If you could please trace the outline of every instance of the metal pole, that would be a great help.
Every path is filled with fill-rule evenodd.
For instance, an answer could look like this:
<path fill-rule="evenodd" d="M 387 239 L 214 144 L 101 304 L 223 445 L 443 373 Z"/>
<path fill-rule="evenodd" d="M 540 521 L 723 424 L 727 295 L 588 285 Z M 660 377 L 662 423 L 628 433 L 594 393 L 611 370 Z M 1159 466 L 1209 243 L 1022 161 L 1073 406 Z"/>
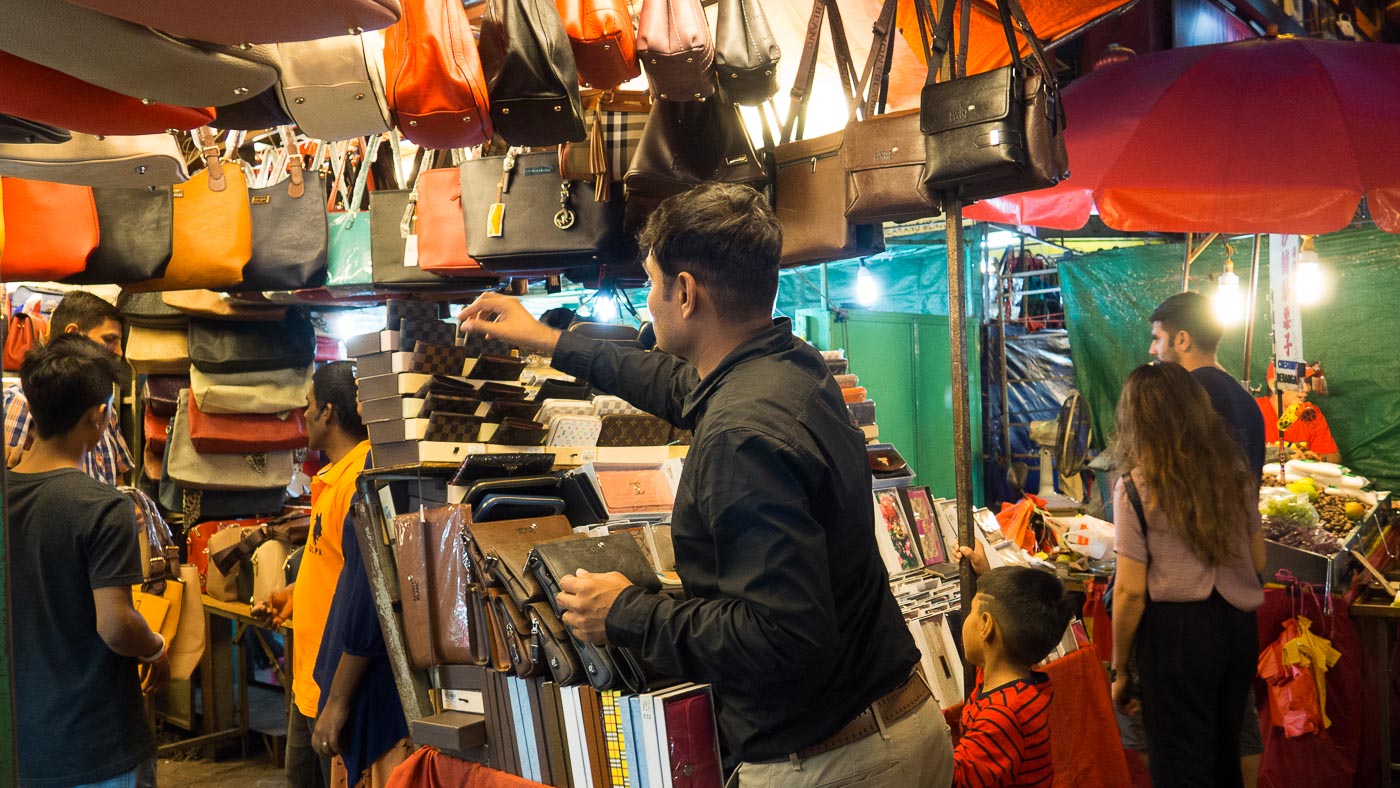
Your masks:
<path fill-rule="evenodd" d="M 1183 267 L 1182 284 L 1181 291 L 1185 292 L 1189 290 L 1190 274 L 1191 265 L 1193 261 L 1192 251 L 1193 233 L 1186 233 L 1185 255 Z"/>
<path fill-rule="evenodd" d="M 967 294 L 963 253 L 962 206 L 956 194 L 949 193 L 945 197 L 947 256 L 949 288 L 949 311 L 951 368 L 953 395 L 953 434 L 955 458 L 955 481 L 958 540 L 960 545 L 975 546 L 972 515 L 973 500 L 969 382 L 967 351 L 967 332 L 965 310 Z M 976 590 L 976 581 L 970 560 L 965 559 L 960 562 L 960 598 L 963 611 L 967 613 Z M 965 667 L 965 687 L 971 688 L 975 680 L 975 667 L 968 663 Z"/>
<path fill-rule="evenodd" d="M 1246 319 L 1244 332 L 1243 369 L 1242 378 L 1247 389 L 1250 385 L 1251 379 L 1252 348 L 1254 336 L 1255 313 L 1256 309 L 1260 275 L 1261 249 L 1262 235 L 1256 234 L 1253 238 L 1253 245 L 1251 266 L 1250 281 L 1247 297 Z"/>

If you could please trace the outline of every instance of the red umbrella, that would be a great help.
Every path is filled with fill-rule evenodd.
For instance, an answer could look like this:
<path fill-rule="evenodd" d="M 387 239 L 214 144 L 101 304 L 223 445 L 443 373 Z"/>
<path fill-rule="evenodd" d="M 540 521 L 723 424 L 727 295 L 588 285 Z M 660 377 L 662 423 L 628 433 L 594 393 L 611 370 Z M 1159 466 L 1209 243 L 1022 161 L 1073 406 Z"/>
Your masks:
<path fill-rule="evenodd" d="M 1064 92 L 1071 177 L 1054 188 L 986 201 L 965 210 L 968 218 L 1067 229 L 1083 227 L 1095 205 L 1107 226 L 1126 231 L 1319 234 L 1341 229 L 1351 221 L 1364 194 L 1377 225 L 1388 232 L 1400 232 L 1400 46 L 1294 38 L 1267 38 L 1157 52 L 1100 69 L 1072 83 Z"/>

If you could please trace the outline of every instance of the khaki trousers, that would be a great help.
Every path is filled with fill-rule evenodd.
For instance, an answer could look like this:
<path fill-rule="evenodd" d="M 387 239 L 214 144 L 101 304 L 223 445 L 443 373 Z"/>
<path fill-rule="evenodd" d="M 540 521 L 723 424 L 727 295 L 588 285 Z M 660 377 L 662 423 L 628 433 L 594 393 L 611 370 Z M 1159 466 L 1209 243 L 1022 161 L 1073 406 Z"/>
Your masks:
<path fill-rule="evenodd" d="M 727 788 L 840 788 L 846 786 L 865 786 L 871 788 L 947 788 L 952 782 L 954 763 L 949 731 L 937 702 L 929 699 L 908 715 L 889 726 L 883 735 L 878 732 L 840 748 L 807 759 L 765 763 L 742 763 L 729 780 Z"/>

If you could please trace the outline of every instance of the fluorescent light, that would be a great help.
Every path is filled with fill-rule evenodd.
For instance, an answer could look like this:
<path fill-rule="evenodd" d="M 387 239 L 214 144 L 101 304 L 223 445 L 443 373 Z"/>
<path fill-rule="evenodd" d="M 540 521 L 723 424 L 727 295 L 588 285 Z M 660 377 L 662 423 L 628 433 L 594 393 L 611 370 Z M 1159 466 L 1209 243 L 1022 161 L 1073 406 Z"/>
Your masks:
<path fill-rule="evenodd" d="M 1213 300 L 1216 316 L 1222 325 L 1229 326 L 1239 324 L 1243 318 L 1243 302 L 1238 275 L 1233 272 L 1233 262 L 1227 259 L 1225 270 L 1217 279 L 1217 289 Z"/>
<path fill-rule="evenodd" d="M 881 298 L 881 287 L 875 276 L 871 273 L 863 261 L 859 265 L 856 278 L 856 301 L 863 306 L 873 306 Z"/>

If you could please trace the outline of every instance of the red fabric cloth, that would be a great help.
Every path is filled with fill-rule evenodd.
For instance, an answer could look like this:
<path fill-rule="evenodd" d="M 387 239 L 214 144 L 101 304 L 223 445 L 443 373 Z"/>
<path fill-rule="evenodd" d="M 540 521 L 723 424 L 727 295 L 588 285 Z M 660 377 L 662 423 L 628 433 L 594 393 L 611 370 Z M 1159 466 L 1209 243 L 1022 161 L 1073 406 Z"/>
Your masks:
<path fill-rule="evenodd" d="M 392 772 L 386 788 L 543 788 L 541 784 L 478 764 L 465 761 L 446 755 L 431 747 L 422 747 Z"/>

